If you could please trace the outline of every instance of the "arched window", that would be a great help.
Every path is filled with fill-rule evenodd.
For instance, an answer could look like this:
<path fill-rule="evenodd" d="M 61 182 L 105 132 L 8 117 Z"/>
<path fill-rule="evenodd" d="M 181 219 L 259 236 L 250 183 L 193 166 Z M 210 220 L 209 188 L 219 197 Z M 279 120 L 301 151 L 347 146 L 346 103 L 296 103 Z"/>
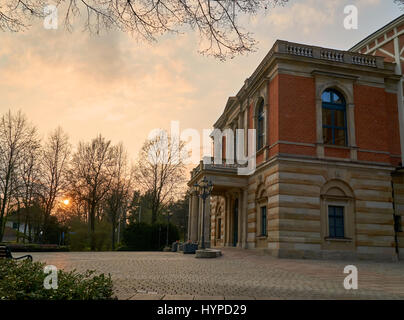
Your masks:
<path fill-rule="evenodd" d="M 257 150 L 260 150 L 264 145 L 264 133 L 265 135 L 264 126 L 264 100 L 262 99 L 261 98 L 258 105 L 257 120 Z"/>
<path fill-rule="evenodd" d="M 324 144 L 330 144 L 342 146 L 347 146 L 347 130 L 346 107 L 346 103 L 344 98 L 341 93 L 333 89 L 328 89 L 323 92 L 322 97 L 322 118 L 323 136 L 323 140 Z"/>

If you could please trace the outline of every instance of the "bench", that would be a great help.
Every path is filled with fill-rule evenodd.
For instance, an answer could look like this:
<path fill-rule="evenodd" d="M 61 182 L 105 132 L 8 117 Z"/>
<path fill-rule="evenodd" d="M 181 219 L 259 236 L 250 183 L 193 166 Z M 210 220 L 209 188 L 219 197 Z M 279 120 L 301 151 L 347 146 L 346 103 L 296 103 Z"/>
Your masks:
<path fill-rule="evenodd" d="M 19 257 L 15 258 L 13 257 L 9 248 L 10 247 L 8 247 L 4 245 L 0 245 L 0 258 L 6 258 L 16 260 L 18 260 L 26 258 L 32 261 L 33 259 L 31 255 L 26 255 Z"/>

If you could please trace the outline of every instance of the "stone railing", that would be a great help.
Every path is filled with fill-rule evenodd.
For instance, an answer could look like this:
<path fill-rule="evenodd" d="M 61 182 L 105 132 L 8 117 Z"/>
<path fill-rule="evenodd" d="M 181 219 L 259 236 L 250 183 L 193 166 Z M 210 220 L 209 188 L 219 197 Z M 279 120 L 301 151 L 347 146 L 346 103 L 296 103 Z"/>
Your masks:
<path fill-rule="evenodd" d="M 320 54 L 321 59 L 329 60 L 339 62 L 344 62 L 344 53 L 342 52 L 337 51 L 333 50 L 322 50 L 321 49 Z"/>
<path fill-rule="evenodd" d="M 295 55 L 310 57 L 313 57 L 313 49 L 310 47 L 301 46 L 301 45 L 288 44 L 286 47 L 287 53 Z"/>
<path fill-rule="evenodd" d="M 274 53 L 284 53 L 299 56 L 331 61 L 377 68 L 384 68 L 384 58 L 382 57 L 360 54 L 348 51 L 343 51 L 300 44 L 284 41 L 278 40 L 274 48 Z"/>
<path fill-rule="evenodd" d="M 191 172 L 191 178 L 195 177 L 198 173 L 204 170 L 220 171 L 224 171 L 230 173 L 236 173 L 238 168 L 246 167 L 247 163 L 243 165 L 236 163 L 228 163 L 224 160 L 223 159 L 221 164 L 215 164 L 214 161 L 213 156 L 211 159 L 211 163 L 204 163 L 202 159 L 199 164 L 199 165 L 194 168 Z"/>
<path fill-rule="evenodd" d="M 253 85 L 258 78 L 260 73 L 264 72 L 264 68 L 273 57 L 278 54 L 284 54 L 315 59 L 337 63 L 344 63 L 359 66 L 363 66 L 382 69 L 394 70 L 394 65 L 384 64 L 384 58 L 379 56 L 374 56 L 361 54 L 349 51 L 344 51 L 301 44 L 280 40 L 278 40 L 249 78 L 247 80 L 241 90 L 245 91 L 249 86 Z"/>
<path fill-rule="evenodd" d="M 369 66 L 373 67 L 377 67 L 377 60 L 375 57 L 371 57 L 362 55 L 360 56 L 352 56 L 352 63 L 355 64 Z"/>

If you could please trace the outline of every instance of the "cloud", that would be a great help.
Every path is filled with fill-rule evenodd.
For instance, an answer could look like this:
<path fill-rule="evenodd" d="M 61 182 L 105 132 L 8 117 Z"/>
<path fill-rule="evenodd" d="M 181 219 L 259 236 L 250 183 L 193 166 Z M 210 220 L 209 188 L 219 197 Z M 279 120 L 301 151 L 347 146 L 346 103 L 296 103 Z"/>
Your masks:
<path fill-rule="evenodd" d="M 22 109 L 43 134 L 60 125 L 68 132 L 74 144 L 80 140 L 89 140 L 99 132 L 116 142 L 123 141 L 133 158 L 150 131 L 155 128 L 169 128 L 171 120 L 179 120 L 181 128 L 194 128 L 198 130 L 211 127 L 223 111 L 228 96 L 236 94 L 244 82 L 272 46 L 276 39 L 280 39 L 340 48 L 346 47 L 356 42 L 355 33 L 344 31 L 342 26 L 344 1 L 335 0 L 290 1 L 285 7 L 271 9 L 267 15 L 258 15 L 253 19 L 240 18 L 243 26 L 249 29 L 260 42 L 257 52 L 236 58 L 225 63 L 198 54 L 199 38 L 197 33 L 189 31 L 180 35 L 166 35 L 159 38 L 157 43 L 148 43 L 136 40 L 126 34 L 114 31 L 96 37 L 77 30 L 70 33 L 61 28 L 57 30 L 45 30 L 40 22 L 27 32 L 15 34 L 0 33 L 0 112 Z M 366 10 L 372 10 L 376 17 L 368 23 L 381 25 L 396 16 L 397 7 L 391 4 L 388 11 L 382 9 L 387 5 L 374 0 Z"/>

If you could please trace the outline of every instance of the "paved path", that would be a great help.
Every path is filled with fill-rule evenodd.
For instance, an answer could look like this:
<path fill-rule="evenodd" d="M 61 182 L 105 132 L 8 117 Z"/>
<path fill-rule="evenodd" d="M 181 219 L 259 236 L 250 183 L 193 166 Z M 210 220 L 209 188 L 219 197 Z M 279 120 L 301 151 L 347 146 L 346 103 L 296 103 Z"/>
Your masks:
<path fill-rule="evenodd" d="M 81 271 L 92 269 L 102 273 L 110 273 L 114 282 L 115 293 L 119 299 L 290 299 L 404 299 L 404 262 L 390 263 L 351 261 L 277 259 L 252 250 L 234 249 L 224 249 L 222 257 L 214 259 L 197 259 L 192 255 L 185 255 L 180 253 L 146 252 L 78 252 L 56 253 L 32 253 L 34 261 L 42 261 L 67 270 L 75 269 Z M 359 270 L 359 290 L 344 290 L 343 281 L 347 275 L 342 272 L 347 264 L 354 264 Z"/>

